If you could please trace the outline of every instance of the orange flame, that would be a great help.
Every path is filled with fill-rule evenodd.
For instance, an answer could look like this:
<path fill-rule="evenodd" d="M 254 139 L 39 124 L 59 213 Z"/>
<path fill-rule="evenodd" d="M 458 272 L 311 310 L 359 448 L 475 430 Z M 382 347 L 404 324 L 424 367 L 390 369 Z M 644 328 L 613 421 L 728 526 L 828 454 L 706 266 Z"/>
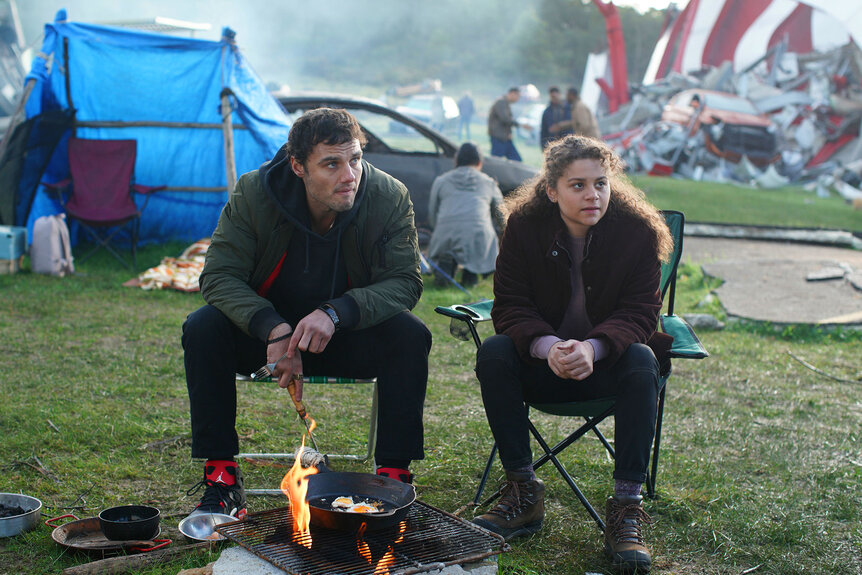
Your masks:
<path fill-rule="evenodd" d="M 399 544 L 399 543 L 403 542 L 403 535 L 407 529 L 407 525 L 406 520 L 402 520 L 399 524 L 399 536 L 394 542 L 394 544 Z"/>
<path fill-rule="evenodd" d="M 395 565 L 396 561 L 394 550 L 394 545 L 402 542 L 404 534 L 407 528 L 406 520 L 399 523 L 399 536 L 388 548 L 386 552 L 377 563 L 374 567 L 373 575 L 388 575 L 390 572 L 389 568 Z M 357 536 L 357 550 L 362 557 L 367 560 L 369 564 L 373 564 L 373 559 L 371 551 L 367 543 L 362 539 L 367 526 L 364 522 L 360 527 Z"/>
<path fill-rule="evenodd" d="M 372 563 L 372 556 L 371 551 L 367 543 L 361 539 L 357 539 L 357 549 L 359 553 L 369 564 Z"/>
<path fill-rule="evenodd" d="M 376 566 L 373 575 L 388 575 L 390 571 L 389 572 L 389 568 L 395 564 L 395 558 L 394 553 L 391 547 L 386 553 L 380 560 Z"/>
<path fill-rule="evenodd" d="M 300 457 L 304 449 L 305 436 L 303 436 L 300 448 L 297 452 L 294 464 L 282 480 L 280 487 L 281 491 L 288 497 L 293 517 L 294 540 L 310 548 L 311 541 L 309 525 L 311 516 L 309 506 L 306 500 L 308 485 L 308 477 L 318 472 L 317 467 L 302 468 Z M 311 419 L 311 430 L 315 425 L 315 421 Z M 298 541 L 297 535 L 301 536 Z M 308 539 L 307 544 L 304 539 Z"/>

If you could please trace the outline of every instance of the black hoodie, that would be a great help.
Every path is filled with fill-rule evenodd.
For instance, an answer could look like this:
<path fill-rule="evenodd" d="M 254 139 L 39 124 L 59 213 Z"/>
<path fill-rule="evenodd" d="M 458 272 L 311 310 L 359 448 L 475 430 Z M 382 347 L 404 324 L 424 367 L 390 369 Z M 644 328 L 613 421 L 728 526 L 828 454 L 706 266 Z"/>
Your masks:
<path fill-rule="evenodd" d="M 355 300 L 343 293 L 349 288 L 349 280 L 341 249 L 341 236 L 348 223 L 354 218 L 365 195 L 366 187 L 366 168 L 363 160 L 363 170 L 353 206 L 349 211 L 338 214 L 332 227 L 322 236 L 313 231 L 304 182 L 292 170 L 284 145 L 271 161 L 260 167 L 260 177 L 267 194 L 297 229 L 285 251 L 280 270 L 266 296 L 273 304 L 277 313 L 292 326 L 323 303 L 329 303 L 337 312 L 343 329 L 349 329 L 359 322 L 359 310 Z"/>

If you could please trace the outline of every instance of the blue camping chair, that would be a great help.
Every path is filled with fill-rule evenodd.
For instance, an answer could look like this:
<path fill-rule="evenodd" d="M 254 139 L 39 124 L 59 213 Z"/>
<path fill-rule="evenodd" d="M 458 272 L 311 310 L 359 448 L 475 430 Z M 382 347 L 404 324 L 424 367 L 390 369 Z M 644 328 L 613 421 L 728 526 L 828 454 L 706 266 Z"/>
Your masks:
<path fill-rule="evenodd" d="M 529 429 L 544 453 L 533 462 L 534 470 L 551 461 L 599 527 L 603 532 L 605 527 L 603 520 L 581 491 L 568 471 L 558 457 L 565 449 L 587 433 L 593 432 L 613 459 L 615 450 L 597 426 L 614 413 L 615 397 L 608 397 L 586 401 L 545 404 L 528 403 L 526 408 L 557 416 L 582 418 L 584 423 L 551 448 L 533 423 L 529 421 Z M 674 240 L 674 250 L 668 262 L 662 263 L 661 276 L 661 290 L 663 301 L 667 301 L 667 312 L 660 317 L 660 330 L 675 337 L 670 354 L 670 358 L 701 359 L 709 356 L 688 322 L 673 313 L 677 270 L 682 251 L 684 223 L 684 214 L 676 211 L 662 211 Z M 482 344 L 476 325 L 491 319 L 492 299 L 478 302 L 436 307 L 435 312 L 450 318 L 450 334 L 462 340 L 472 340 L 478 349 Z M 646 480 L 647 496 L 654 497 L 661 439 L 662 420 L 666 393 L 666 384 L 671 374 L 671 362 L 667 361 L 661 374 L 656 426 L 651 461 Z M 485 466 L 477 491 L 473 500 L 474 505 L 486 505 L 499 496 L 499 492 L 480 503 L 498 449 L 495 442 Z"/>

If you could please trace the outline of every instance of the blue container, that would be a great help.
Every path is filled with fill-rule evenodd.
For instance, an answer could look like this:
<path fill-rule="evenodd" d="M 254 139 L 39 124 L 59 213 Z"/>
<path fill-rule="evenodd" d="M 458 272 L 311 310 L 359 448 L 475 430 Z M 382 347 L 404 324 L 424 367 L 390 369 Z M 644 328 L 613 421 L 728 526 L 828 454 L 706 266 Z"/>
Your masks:
<path fill-rule="evenodd" d="M 13 226 L 0 226 L 0 273 L 15 273 L 19 269 L 21 257 L 25 254 L 27 245 L 26 236 L 26 228 Z"/>
<path fill-rule="evenodd" d="M 0 259 L 14 260 L 22 256 L 26 251 L 27 242 L 26 239 L 26 228 L 13 226 L 0 226 Z"/>

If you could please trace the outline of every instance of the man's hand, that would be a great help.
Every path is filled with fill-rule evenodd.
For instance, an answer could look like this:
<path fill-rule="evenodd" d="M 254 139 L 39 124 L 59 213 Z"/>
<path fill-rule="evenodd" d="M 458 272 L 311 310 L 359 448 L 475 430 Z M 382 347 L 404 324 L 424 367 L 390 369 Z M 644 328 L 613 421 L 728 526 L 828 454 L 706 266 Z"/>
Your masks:
<path fill-rule="evenodd" d="M 548 354 L 548 365 L 558 377 L 580 381 L 586 378 L 593 373 L 595 352 L 591 344 L 576 340 L 569 340 L 552 345 Z"/>
<path fill-rule="evenodd" d="M 312 353 L 322 353 L 330 341 L 332 336 L 335 332 L 335 326 L 327 313 L 321 310 L 316 309 L 300 321 L 295 328 L 293 337 L 291 339 L 291 347 L 287 356 L 290 357 L 295 349 Z"/>
<path fill-rule="evenodd" d="M 293 343 L 296 338 L 295 330 L 289 338 L 278 341 L 267 346 L 267 362 L 273 362 L 279 360 L 274 370 L 273 374 L 277 379 L 279 387 L 286 388 L 295 374 L 302 375 L 303 371 L 301 355 L 296 351 Z M 290 325 L 283 323 L 273 328 L 268 337 L 268 341 L 276 339 L 290 333 Z M 302 388 L 301 378 L 297 385 L 297 395 L 301 400 Z M 292 349 L 294 353 L 289 353 L 280 361 L 281 356 Z"/>

